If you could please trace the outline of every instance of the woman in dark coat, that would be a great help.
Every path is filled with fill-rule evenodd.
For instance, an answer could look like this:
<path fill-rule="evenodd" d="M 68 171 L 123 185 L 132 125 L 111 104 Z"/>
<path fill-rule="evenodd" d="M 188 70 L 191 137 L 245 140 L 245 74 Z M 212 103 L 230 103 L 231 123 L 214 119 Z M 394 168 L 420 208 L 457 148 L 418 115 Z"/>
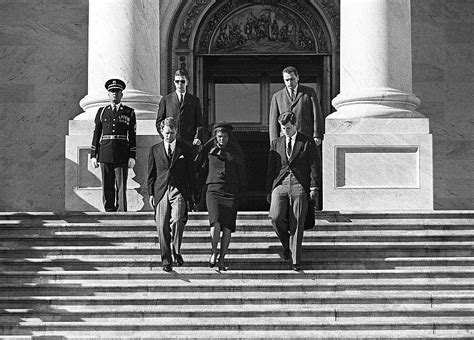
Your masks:
<path fill-rule="evenodd" d="M 240 199 L 245 196 L 247 188 L 244 155 L 240 146 L 233 136 L 232 132 L 233 128 L 231 124 L 225 122 L 221 122 L 214 125 L 213 137 L 202 149 L 197 158 L 197 169 L 201 169 L 202 173 L 201 178 L 205 179 L 205 183 L 207 187 L 206 194 L 206 203 L 209 214 L 210 231 L 212 251 L 209 263 L 209 267 L 214 267 L 217 262 L 219 270 L 225 271 L 227 269 L 224 260 L 231 238 L 231 233 L 235 232 L 237 212 Z M 218 252 L 217 246 L 220 239 L 220 252 Z"/>

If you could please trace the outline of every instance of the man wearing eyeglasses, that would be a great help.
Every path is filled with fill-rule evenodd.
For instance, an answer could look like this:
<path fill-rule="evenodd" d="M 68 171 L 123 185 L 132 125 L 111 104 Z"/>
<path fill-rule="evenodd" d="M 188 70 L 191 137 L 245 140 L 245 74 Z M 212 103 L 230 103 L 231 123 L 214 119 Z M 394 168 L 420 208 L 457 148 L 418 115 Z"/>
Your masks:
<path fill-rule="evenodd" d="M 175 72 L 174 79 L 174 83 L 176 91 L 163 97 L 160 102 L 156 122 L 157 131 L 161 136 L 160 125 L 163 120 L 168 117 L 173 117 L 177 123 L 177 138 L 191 146 L 198 146 L 202 144 L 203 126 L 202 110 L 199 98 L 190 93 L 186 90 L 189 83 L 189 77 L 186 70 L 179 69 Z"/>

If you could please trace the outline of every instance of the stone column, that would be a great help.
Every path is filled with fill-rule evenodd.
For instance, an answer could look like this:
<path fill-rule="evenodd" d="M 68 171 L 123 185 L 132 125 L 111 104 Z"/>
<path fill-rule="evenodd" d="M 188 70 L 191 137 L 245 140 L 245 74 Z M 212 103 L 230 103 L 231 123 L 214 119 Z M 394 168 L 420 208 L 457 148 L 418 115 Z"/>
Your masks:
<path fill-rule="evenodd" d="M 88 94 L 79 102 L 84 112 L 69 122 L 69 134 L 66 138 L 66 184 L 65 211 L 86 211 L 103 210 L 100 180 L 100 170 L 90 167 L 90 147 L 95 118 L 98 108 L 109 103 L 107 92 L 104 86 L 105 81 L 111 78 L 119 78 L 125 81 L 126 85 L 122 102 L 135 109 L 137 117 L 137 162 L 134 169 L 129 171 L 128 190 L 128 211 L 150 209 L 147 203 L 146 190 L 146 170 L 149 147 L 158 141 L 154 122 L 158 110 L 160 82 L 160 56 L 159 1 L 153 0 L 94 0 L 89 2 L 89 43 L 88 66 Z"/>
<path fill-rule="evenodd" d="M 97 109 L 109 101 L 104 86 L 106 80 L 116 77 L 125 81 L 127 87 L 124 93 L 123 102 L 135 109 L 138 119 L 154 119 L 156 115 L 159 99 L 160 78 L 159 35 L 159 2 L 155 0 L 102 0 L 89 2 L 89 43 L 88 94 L 79 102 L 85 112 L 75 119 L 94 119 Z"/>
<path fill-rule="evenodd" d="M 323 145 L 323 210 L 384 211 L 432 210 L 433 206 L 432 173 L 432 139 L 429 133 L 429 121 L 425 116 L 415 111 L 420 101 L 412 92 L 411 27 L 410 0 L 341 0 L 341 69 L 340 94 L 333 99 L 333 106 L 338 110 L 326 118 L 325 139 Z"/>

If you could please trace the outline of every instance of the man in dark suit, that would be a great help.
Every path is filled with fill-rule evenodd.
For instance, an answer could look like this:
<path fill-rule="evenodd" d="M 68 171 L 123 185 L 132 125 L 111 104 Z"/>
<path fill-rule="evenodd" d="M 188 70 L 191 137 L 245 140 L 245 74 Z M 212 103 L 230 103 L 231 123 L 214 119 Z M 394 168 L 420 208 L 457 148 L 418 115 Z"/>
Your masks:
<path fill-rule="evenodd" d="M 285 87 L 274 94 L 271 102 L 269 118 L 269 132 L 270 142 L 274 139 L 280 136 L 280 130 L 278 122 L 278 118 L 281 113 L 289 111 L 293 112 L 296 116 L 296 125 L 297 131 L 313 138 L 316 144 L 317 148 L 318 157 L 321 158 L 321 145 L 324 132 L 324 119 L 319 100 L 317 94 L 313 88 L 299 84 L 299 75 L 297 69 L 292 66 L 287 66 L 282 72 Z M 310 202 L 309 216 L 314 219 L 314 208 L 322 210 L 322 196 L 320 191 L 317 199 Z M 322 181 L 322 169 L 319 169 L 319 181 Z"/>
<path fill-rule="evenodd" d="M 278 119 L 283 135 L 276 139 L 272 140 L 270 150 L 267 172 L 267 199 L 270 199 L 270 215 L 273 227 L 283 246 L 283 255 L 286 260 L 292 260 L 292 270 L 301 271 L 301 254 L 302 242 L 308 208 L 308 201 L 316 199 L 319 188 L 319 178 L 318 173 L 320 165 L 316 151 L 316 147 L 313 139 L 297 131 L 295 114 L 291 112 L 281 113 Z"/>
<path fill-rule="evenodd" d="M 160 102 L 156 122 L 156 127 L 159 134 L 160 132 L 160 125 L 163 120 L 168 117 L 172 117 L 176 120 L 177 128 L 177 137 L 189 145 L 198 146 L 202 144 L 203 136 L 203 124 L 202 111 L 199 98 L 188 92 L 187 87 L 189 83 L 189 78 L 188 73 L 184 70 L 176 70 L 174 80 L 176 91 L 163 97 Z"/>
<path fill-rule="evenodd" d="M 191 147 L 176 138 L 176 122 L 174 118 L 169 117 L 162 121 L 160 131 L 163 137 L 161 142 L 152 146 L 150 150 L 148 166 L 148 177 L 147 181 L 150 205 L 155 208 L 155 220 L 159 236 L 161 256 L 163 265 L 163 270 L 168 272 L 172 271 L 172 253 L 178 266 L 182 266 L 184 262 L 181 253 L 181 244 L 185 225 L 187 221 L 187 202 L 192 202 L 195 191 L 195 175 L 193 165 L 193 156 Z"/>
<path fill-rule="evenodd" d="M 271 102 L 269 118 L 269 128 L 270 142 L 280 136 L 280 131 L 278 122 L 278 118 L 281 113 L 292 111 L 296 116 L 296 127 L 297 131 L 305 135 L 314 139 L 316 145 L 320 145 L 323 137 L 324 129 L 324 119 L 317 94 L 313 88 L 299 84 L 299 77 L 297 69 L 292 66 L 288 66 L 282 72 L 285 87 L 273 94 Z"/>
<path fill-rule="evenodd" d="M 91 160 L 92 166 L 96 168 L 101 166 L 104 209 L 108 212 L 121 211 L 127 211 L 127 203 L 126 194 L 127 188 L 128 168 L 133 168 L 135 164 L 136 154 L 136 117 L 133 109 L 122 104 L 121 101 L 125 87 L 125 83 L 119 79 L 110 79 L 105 84 L 111 104 L 100 108 L 97 113 L 95 119 L 95 126 L 91 148 Z"/>

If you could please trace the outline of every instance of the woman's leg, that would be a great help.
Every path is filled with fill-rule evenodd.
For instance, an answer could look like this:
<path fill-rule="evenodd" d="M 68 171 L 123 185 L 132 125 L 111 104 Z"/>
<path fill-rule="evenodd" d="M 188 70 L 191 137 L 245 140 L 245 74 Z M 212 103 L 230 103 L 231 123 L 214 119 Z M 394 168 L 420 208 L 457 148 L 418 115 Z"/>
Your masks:
<path fill-rule="evenodd" d="M 225 268 L 224 260 L 230 243 L 231 237 L 231 230 L 227 228 L 222 228 L 221 246 L 220 249 L 219 265 L 219 269 L 223 270 L 227 270 Z"/>
<path fill-rule="evenodd" d="M 214 266 L 216 262 L 218 251 L 217 247 L 219 242 L 221 230 L 221 227 L 219 223 L 213 223 L 210 228 L 211 246 L 211 252 L 212 250 L 210 261 L 210 266 Z"/>

